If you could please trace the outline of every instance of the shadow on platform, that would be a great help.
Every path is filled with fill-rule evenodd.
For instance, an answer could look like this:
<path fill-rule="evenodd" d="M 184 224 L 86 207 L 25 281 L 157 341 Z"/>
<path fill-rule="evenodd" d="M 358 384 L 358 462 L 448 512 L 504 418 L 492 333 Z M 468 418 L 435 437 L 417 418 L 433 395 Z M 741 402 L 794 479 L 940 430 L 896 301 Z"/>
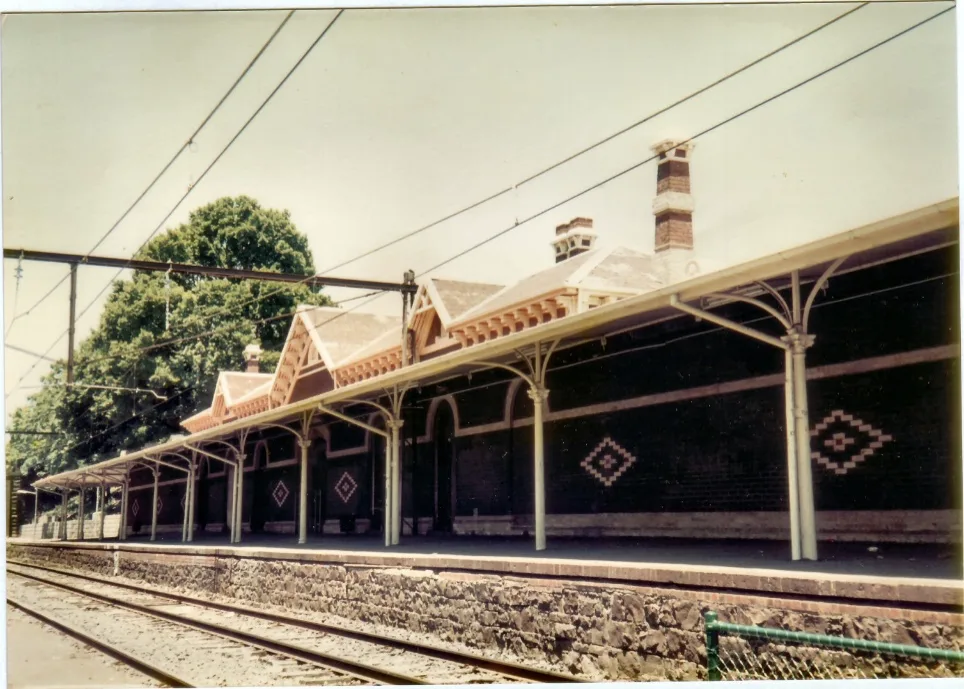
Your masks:
<path fill-rule="evenodd" d="M 380 537 L 352 535 L 311 536 L 307 544 L 298 545 L 293 535 L 245 534 L 242 543 L 230 547 L 261 547 L 352 552 L 389 552 L 396 555 L 419 554 L 465 557 L 547 559 L 663 565 L 715 566 L 871 576 L 961 580 L 964 576 L 961 545 L 919 544 L 821 543 L 819 549 L 820 560 L 791 562 L 788 543 L 770 541 L 651 539 L 605 539 L 549 538 L 547 550 L 536 552 L 531 539 L 484 537 L 441 537 L 435 536 L 403 537 L 399 545 L 387 549 Z M 227 535 L 205 533 L 196 535 L 191 545 L 198 548 L 230 546 Z M 181 545 L 179 534 L 158 534 L 157 545 Z M 146 535 L 139 534 L 128 537 L 127 544 L 142 546 L 151 543 Z"/>

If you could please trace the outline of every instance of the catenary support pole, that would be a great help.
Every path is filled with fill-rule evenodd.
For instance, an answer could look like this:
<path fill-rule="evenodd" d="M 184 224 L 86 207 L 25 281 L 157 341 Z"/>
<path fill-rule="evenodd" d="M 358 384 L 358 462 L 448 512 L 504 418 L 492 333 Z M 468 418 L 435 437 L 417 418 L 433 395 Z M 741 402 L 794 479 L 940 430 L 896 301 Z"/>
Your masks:
<path fill-rule="evenodd" d="M 156 466 L 153 470 L 154 482 L 153 488 L 152 511 L 150 542 L 156 541 L 156 536 L 158 513 L 159 483 L 159 470 Z"/>
<path fill-rule="evenodd" d="M 77 280 L 77 263 L 75 262 L 70 264 L 70 285 L 69 308 L 68 341 L 68 355 L 66 373 L 66 382 L 68 386 L 73 384 L 74 380 L 74 350 L 75 336 L 76 314 Z"/>
<path fill-rule="evenodd" d="M 38 540 L 37 537 L 38 517 L 39 511 L 39 490 L 34 489 L 34 499 L 35 497 L 34 506 L 33 533 L 34 540 Z"/>
<path fill-rule="evenodd" d="M 306 438 L 302 438 L 298 441 L 301 452 L 301 471 L 299 491 L 298 518 L 298 544 L 305 544 L 307 541 L 307 517 L 308 487 L 309 473 L 308 468 L 309 452 L 311 440 Z"/>
<path fill-rule="evenodd" d="M 790 520 L 791 550 L 791 556 L 793 561 L 800 560 L 800 532 L 797 453 L 796 434 L 796 418 L 794 412 L 795 399 L 794 394 L 793 363 L 791 350 L 785 350 L 785 400 L 787 451 L 788 488 Z"/>

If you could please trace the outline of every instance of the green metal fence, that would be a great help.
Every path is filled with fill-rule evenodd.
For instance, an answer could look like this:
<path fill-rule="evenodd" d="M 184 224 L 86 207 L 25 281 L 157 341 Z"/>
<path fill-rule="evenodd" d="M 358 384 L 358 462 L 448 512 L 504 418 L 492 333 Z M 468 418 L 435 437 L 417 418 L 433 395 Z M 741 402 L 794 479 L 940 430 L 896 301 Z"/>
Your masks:
<path fill-rule="evenodd" d="M 736 680 L 879 679 L 901 677 L 964 677 L 964 652 L 928 648 L 790 631 L 774 628 L 730 624 L 719 621 L 715 612 L 706 612 L 705 617 L 707 661 L 707 679 L 711 681 Z"/>

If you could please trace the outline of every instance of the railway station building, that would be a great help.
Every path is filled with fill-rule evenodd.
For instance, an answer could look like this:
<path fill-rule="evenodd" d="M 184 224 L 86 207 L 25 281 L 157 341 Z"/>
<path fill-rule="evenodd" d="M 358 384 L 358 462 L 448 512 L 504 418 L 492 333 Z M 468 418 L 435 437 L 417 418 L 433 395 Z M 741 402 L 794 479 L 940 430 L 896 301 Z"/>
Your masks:
<path fill-rule="evenodd" d="M 660 142 L 653 200 L 654 251 L 631 246 L 597 247 L 607 228 L 578 216 L 546 235 L 542 269 L 510 285 L 434 277 L 414 281 L 397 318 L 329 307 L 304 307 L 295 315 L 276 371 L 261 371 L 257 345 L 248 348 L 236 371 L 222 371 L 210 407 L 183 421 L 183 436 L 100 463 L 40 480 L 37 487 L 58 491 L 121 490 L 123 509 L 119 538 L 150 538 L 173 532 L 186 541 L 216 533 L 237 544 L 252 534 L 275 534 L 278 542 L 311 543 L 373 534 L 386 546 L 427 535 L 528 537 L 539 551 L 555 536 L 767 540 L 787 542 L 790 559 L 815 560 L 826 541 L 947 544 L 961 540 L 961 454 L 958 202 L 956 198 L 792 247 L 749 262 L 718 268 L 700 253 L 692 230 L 700 215 L 690 184 L 691 145 Z"/>

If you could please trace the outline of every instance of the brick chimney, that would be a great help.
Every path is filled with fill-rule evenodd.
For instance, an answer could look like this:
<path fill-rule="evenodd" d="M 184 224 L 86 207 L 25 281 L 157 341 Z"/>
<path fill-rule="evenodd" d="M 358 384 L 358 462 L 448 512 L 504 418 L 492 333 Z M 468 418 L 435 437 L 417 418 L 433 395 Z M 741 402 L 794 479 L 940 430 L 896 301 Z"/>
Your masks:
<path fill-rule="evenodd" d="M 692 220 L 694 206 L 691 194 L 689 162 L 693 147 L 691 143 L 679 144 L 673 141 L 663 141 L 651 149 L 659 156 L 657 172 L 657 194 L 653 202 L 653 212 L 655 216 L 655 253 L 677 250 L 688 252 L 693 249 L 693 239 Z"/>
<path fill-rule="evenodd" d="M 592 249 L 597 235 L 593 231 L 593 221 L 589 218 L 578 217 L 565 224 L 557 226 L 555 237 L 552 243 L 554 250 L 556 263 L 560 263 L 570 258 L 588 251 Z"/>
<path fill-rule="evenodd" d="M 250 344 L 244 348 L 243 352 L 245 360 L 245 373 L 260 373 L 260 356 L 262 353 L 262 349 L 256 344 Z"/>

